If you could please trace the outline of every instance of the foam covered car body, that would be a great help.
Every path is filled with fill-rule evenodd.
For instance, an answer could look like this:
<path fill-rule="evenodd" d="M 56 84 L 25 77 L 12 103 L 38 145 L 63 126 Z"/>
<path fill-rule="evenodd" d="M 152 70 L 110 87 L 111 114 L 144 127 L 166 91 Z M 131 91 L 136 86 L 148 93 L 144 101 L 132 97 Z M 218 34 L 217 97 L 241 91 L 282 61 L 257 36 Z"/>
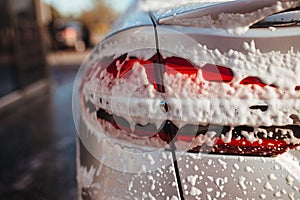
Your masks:
<path fill-rule="evenodd" d="M 233 1 L 159 3 L 155 1 L 139 1 L 117 22 L 111 34 L 95 48 L 79 73 L 79 80 L 75 92 L 79 97 L 77 110 L 79 114 L 77 118 L 80 142 L 79 181 L 83 199 L 125 198 L 130 199 L 190 199 L 275 198 L 299 198 L 300 176 L 299 165 L 300 119 L 300 52 L 299 1 L 268 1 L 243 0 Z"/>

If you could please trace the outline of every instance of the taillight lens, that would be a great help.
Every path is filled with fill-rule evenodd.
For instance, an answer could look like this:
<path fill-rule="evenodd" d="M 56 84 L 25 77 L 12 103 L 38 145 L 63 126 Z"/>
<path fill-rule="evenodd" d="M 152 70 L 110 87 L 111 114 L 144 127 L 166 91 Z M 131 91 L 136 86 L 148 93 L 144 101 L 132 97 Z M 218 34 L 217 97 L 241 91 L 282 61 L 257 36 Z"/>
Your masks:
<path fill-rule="evenodd" d="M 187 125 L 181 128 L 175 127 L 177 126 L 167 118 L 161 127 L 157 128 L 155 124 L 150 123 L 145 125 L 135 124 L 134 130 L 130 127 L 130 123 L 124 118 L 113 114 L 109 111 L 102 109 L 98 109 L 97 114 L 98 120 L 109 122 L 117 129 L 123 130 L 132 136 L 145 138 L 158 137 L 169 143 L 174 140 L 177 141 L 183 141 L 192 143 L 196 138 L 206 135 L 209 131 L 214 131 L 218 134 L 214 139 L 214 145 L 204 147 L 206 144 L 195 146 L 189 151 L 194 152 L 204 152 L 208 150 L 210 153 L 248 155 L 273 156 L 283 153 L 289 149 L 294 148 L 299 145 L 286 142 L 286 140 L 290 139 L 288 134 L 281 134 L 281 130 L 285 129 L 294 133 L 298 139 L 300 136 L 300 130 L 299 126 L 280 127 L 265 127 L 265 132 L 256 132 L 254 137 L 258 139 L 254 141 L 248 140 L 245 134 L 255 134 L 252 127 L 241 126 L 233 127 L 219 125 L 209 124 L 205 126 L 199 125 Z M 230 68 L 212 64 L 207 64 L 199 67 L 194 65 L 186 59 L 174 56 L 165 58 L 158 54 L 156 54 L 149 59 L 142 59 L 124 54 L 116 59 L 106 67 L 107 72 L 111 74 L 114 79 L 126 79 L 132 74 L 132 70 L 135 64 L 144 65 L 148 80 L 158 92 L 165 93 L 162 88 L 164 75 L 171 75 L 175 76 L 180 74 L 184 77 L 188 78 L 192 81 L 201 74 L 204 81 L 219 83 L 231 83 L 234 78 L 234 73 Z M 240 81 L 240 85 L 257 85 L 263 87 L 268 86 L 263 81 L 256 77 L 249 76 Z M 231 131 L 232 135 L 230 141 L 224 141 L 222 138 Z M 249 109 L 260 109 L 262 112 L 267 110 L 261 106 L 257 108 L 254 106 Z M 264 133 L 268 131 L 273 133 L 266 136 Z M 300 90 L 299 86 L 295 86 L 295 90 Z"/>
<path fill-rule="evenodd" d="M 245 85 L 258 85 L 262 87 L 264 87 L 268 84 L 263 83 L 263 81 L 256 77 L 251 76 L 244 78 L 241 82 L 240 80 L 240 84 Z"/>
<path fill-rule="evenodd" d="M 224 82 L 226 83 L 231 82 L 234 76 L 234 75 L 231 69 L 229 68 L 217 65 L 210 64 L 206 64 L 201 68 L 203 77 L 206 80 L 212 82 Z"/>
<path fill-rule="evenodd" d="M 166 66 L 166 73 L 175 75 L 179 73 L 185 75 L 192 76 L 196 76 L 198 72 L 198 69 L 190 62 L 185 59 L 177 57 L 170 57 L 163 60 Z"/>
<path fill-rule="evenodd" d="M 179 73 L 185 75 L 196 77 L 198 70 L 193 64 L 187 60 L 182 58 L 176 57 L 169 57 L 164 59 L 161 55 L 157 54 L 147 60 L 143 59 L 139 59 L 135 57 L 127 57 L 127 54 L 124 54 L 113 61 L 107 68 L 107 72 L 111 73 L 114 78 L 125 78 L 130 76 L 132 72 L 131 71 L 135 63 L 137 63 L 144 66 L 146 71 L 149 82 L 153 84 L 158 91 L 158 85 L 162 83 L 161 78 L 158 73 L 158 69 L 162 74 L 166 73 L 175 75 Z"/>

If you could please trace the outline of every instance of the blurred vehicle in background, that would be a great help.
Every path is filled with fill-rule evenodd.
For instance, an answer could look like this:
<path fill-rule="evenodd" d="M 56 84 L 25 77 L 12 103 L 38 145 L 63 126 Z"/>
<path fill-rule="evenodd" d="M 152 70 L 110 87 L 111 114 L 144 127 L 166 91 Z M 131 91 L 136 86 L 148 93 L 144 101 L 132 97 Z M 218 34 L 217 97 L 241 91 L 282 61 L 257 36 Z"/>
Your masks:
<path fill-rule="evenodd" d="M 74 21 L 69 22 L 56 24 L 54 28 L 50 27 L 52 30 L 51 32 L 52 36 L 55 47 L 59 49 L 73 49 L 77 51 L 85 51 L 90 45 L 90 34 L 88 28 L 83 24 L 79 22 L 75 21 Z"/>

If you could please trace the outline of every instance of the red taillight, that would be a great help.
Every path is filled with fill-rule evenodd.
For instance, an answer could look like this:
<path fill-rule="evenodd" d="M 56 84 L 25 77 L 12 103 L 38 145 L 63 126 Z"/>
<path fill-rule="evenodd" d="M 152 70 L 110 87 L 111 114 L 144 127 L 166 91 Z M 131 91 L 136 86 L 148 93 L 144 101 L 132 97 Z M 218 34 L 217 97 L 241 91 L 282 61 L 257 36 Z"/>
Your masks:
<path fill-rule="evenodd" d="M 120 68 L 119 78 L 124 78 L 122 77 L 126 78 L 131 77 L 129 76 L 133 73 L 131 71 L 133 67 L 136 62 L 138 62 L 140 61 L 136 58 L 133 57 L 129 58 L 127 61 L 126 59 L 122 65 L 121 70 Z"/>
<path fill-rule="evenodd" d="M 191 77 L 196 77 L 199 69 L 186 59 L 177 57 L 172 57 L 164 58 L 157 54 L 156 54 L 148 60 L 139 59 L 135 57 L 126 58 L 127 54 L 124 54 L 118 58 L 108 66 L 107 71 L 112 74 L 114 78 L 118 78 L 127 77 L 126 73 L 129 73 L 133 66 L 135 62 L 137 62 L 145 67 L 145 68 L 149 82 L 155 84 L 159 84 L 160 81 L 156 70 L 160 69 L 161 76 L 164 73 L 175 75 L 179 73 Z M 201 69 L 203 77 L 205 80 L 213 82 L 223 82 L 227 83 L 232 81 L 234 75 L 231 69 L 221 66 L 210 64 L 205 64 Z"/>
<path fill-rule="evenodd" d="M 184 74 L 190 76 L 196 76 L 198 72 L 198 70 L 195 66 L 185 59 L 177 57 L 169 57 L 164 60 L 164 62 L 166 66 L 166 71 L 168 74 L 172 74 L 175 75 L 179 73 Z"/>
<path fill-rule="evenodd" d="M 264 87 L 268 84 L 263 83 L 259 78 L 251 76 L 244 78 L 241 82 L 240 80 L 240 84 L 245 85 L 251 85 L 249 84 L 254 85 L 258 85 L 262 87 Z"/>
<path fill-rule="evenodd" d="M 109 65 L 108 65 L 106 69 L 107 71 L 108 72 L 113 75 L 114 79 L 115 77 L 116 79 L 119 72 L 118 69 L 117 64 L 120 64 L 124 62 L 127 57 L 127 54 L 124 54 L 122 55 L 116 59 Z"/>
<path fill-rule="evenodd" d="M 136 124 L 133 131 L 127 121 L 121 117 L 116 118 L 102 110 L 97 112 L 98 119 L 111 123 L 115 128 L 123 130 L 135 137 L 149 138 L 154 137 L 158 137 L 169 144 L 172 140 L 183 141 L 191 144 L 198 135 L 203 136 L 213 129 L 216 132 L 221 131 L 214 140 L 214 144 L 211 146 L 205 144 L 198 146 L 194 147 L 191 151 L 199 152 L 208 150 L 213 153 L 226 154 L 264 156 L 275 156 L 295 147 L 299 145 L 289 144 L 285 142 L 286 137 L 278 131 L 278 137 L 263 137 L 261 132 L 256 135 L 258 140 L 253 142 L 249 141 L 243 136 L 242 132 L 252 134 L 254 130 L 253 127 L 234 127 L 215 125 L 200 126 L 194 125 L 189 125 L 185 128 L 178 128 L 167 117 L 163 126 L 158 128 L 153 124 L 149 124 L 144 126 Z M 107 72 L 112 74 L 113 78 L 129 78 L 132 73 L 132 70 L 135 64 L 143 65 L 146 73 L 148 81 L 153 84 L 154 88 L 159 92 L 164 93 L 164 77 L 166 74 L 175 76 L 181 74 L 184 78 L 189 77 L 192 81 L 198 76 L 198 70 L 200 70 L 205 81 L 220 83 L 232 83 L 234 76 L 234 72 L 229 68 L 211 64 L 206 64 L 202 67 L 196 67 L 186 59 L 173 56 L 174 57 L 163 58 L 160 54 L 156 54 L 149 59 L 141 59 L 134 57 L 129 57 L 126 53 L 112 62 L 107 68 Z M 261 79 L 253 76 L 249 76 L 240 81 L 240 85 L 257 85 L 261 87 L 267 86 Z M 221 136 L 227 133 L 232 129 L 236 130 L 233 134 L 231 141 L 227 143 L 223 141 Z M 264 112 L 268 109 L 268 105 L 255 105 L 248 108 L 252 110 L 258 109 Z M 284 129 L 288 129 L 292 128 L 293 133 L 299 132 L 299 127 L 283 127 Z M 276 132 L 274 127 L 267 127 L 272 133 Z M 300 86 L 296 86 L 294 90 L 299 91 Z M 274 85 L 269 86 L 277 88 Z M 297 133 L 297 138 L 300 136 Z"/>
<path fill-rule="evenodd" d="M 234 76 L 234 75 L 231 69 L 221 66 L 210 64 L 206 64 L 201 68 L 203 77 L 205 80 L 213 82 L 224 82 L 226 83 L 231 82 Z"/>
<path fill-rule="evenodd" d="M 77 37 L 77 32 L 74 28 L 70 27 L 66 28 L 62 31 L 62 33 L 65 38 L 71 38 L 72 39 Z"/>
<path fill-rule="evenodd" d="M 139 63 L 139 64 L 144 66 L 146 71 L 149 82 L 153 84 L 156 90 L 160 91 L 159 87 L 163 84 L 163 75 L 164 73 L 176 75 L 177 73 L 181 73 L 181 74 L 196 77 L 198 70 L 195 66 L 185 59 L 177 57 L 169 57 L 165 59 L 161 56 L 159 54 L 155 54 L 154 56 L 147 60 L 141 59 L 134 57 L 128 57 L 127 59 L 127 54 L 124 54 L 113 61 L 107 68 L 107 72 L 111 73 L 114 78 L 128 78 L 132 73 L 131 71 L 135 63 Z"/>
<path fill-rule="evenodd" d="M 179 130 L 177 136 L 176 136 L 178 140 L 193 144 L 193 148 L 188 151 L 193 152 L 214 153 L 218 154 L 235 155 L 260 156 L 276 156 L 296 147 L 300 145 L 296 143 L 292 143 L 288 142 L 291 136 L 282 134 L 281 131 L 276 131 L 276 129 L 287 130 L 294 133 L 294 136 L 298 138 L 300 135 L 298 134 L 300 127 L 295 126 L 273 127 L 261 127 L 273 134 L 265 136 L 263 132 L 259 133 L 253 133 L 254 128 L 245 126 L 232 127 L 226 126 L 223 127 L 214 125 L 209 125 L 205 127 L 200 125 L 197 134 L 199 136 L 195 137 L 189 132 Z M 194 141 L 198 137 L 202 135 L 202 138 L 205 138 L 205 136 L 209 130 L 215 130 L 216 134 L 212 139 L 211 137 L 212 144 L 208 144 L 204 142 L 197 146 Z M 223 141 L 221 134 L 226 135 L 229 130 L 233 129 L 232 138 L 228 141 Z M 254 134 L 256 139 L 254 142 L 244 137 L 245 132 L 247 134 Z M 203 131 L 201 133 L 199 132 L 200 128 Z M 207 132 L 203 132 L 206 127 Z"/>

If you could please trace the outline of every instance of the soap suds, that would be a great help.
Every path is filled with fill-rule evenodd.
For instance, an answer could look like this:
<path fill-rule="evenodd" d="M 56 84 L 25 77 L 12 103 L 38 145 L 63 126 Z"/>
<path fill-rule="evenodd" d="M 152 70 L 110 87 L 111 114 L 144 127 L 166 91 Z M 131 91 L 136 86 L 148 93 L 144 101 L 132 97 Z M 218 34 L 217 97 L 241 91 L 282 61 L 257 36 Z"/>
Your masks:
<path fill-rule="evenodd" d="M 90 188 L 92 185 L 94 180 L 94 176 L 96 172 L 96 170 L 93 166 L 91 167 L 89 168 L 91 169 L 87 169 L 87 167 L 80 167 L 78 176 L 79 180 L 80 183 L 82 188 Z"/>
<path fill-rule="evenodd" d="M 158 128 L 167 117 L 180 128 L 186 124 L 204 124 L 211 123 L 216 124 L 231 125 L 246 124 L 250 126 L 264 125 L 267 126 L 292 124 L 293 120 L 289 116 L 292 114 L 300 116 L 300 102 L 299 98 L 300 94 L 289 88 L 294 88 L 294 85 L 300 82 L 300 52 L 296 53 L 292 51 L 283 54 L 279 52 L 260 53 L 259 50 L 255 50 L 254 41 L 248 45 L 249 53 L 245 55 L 240 52 L 232 53 L 232 51 L 219 56 L 217 60 L 223 60 L 222 66 L 230 66 L 235 74 L 235 81 L 230 85 L 223 83 L 215 83 L 204 81 L 199 72 L 196 82 L 202 82 L 207 84 L 194 84 L 189 78 L 164 74 L 166 93 L 162 94 L 157 92 L 148 80 L 144 67 L 136 62 L 132 70 L 132 75 L 126 79 L 112 79 L 111 74 L 107 73 L 105 70 L 101 72 L 100 77 L 96 77 L 96 74 L 92 75 L 90 79 L 84 83 L 83 92 L 86 101 L 90 100 L 96 105 L 104 109 L 126 118 L 131 124 L 131 128 L 135 123 L 142 122 L 154 123 Z M 278 88 L 266 86 L 264 89 L 258 86 L 253 88 L 237 84 L 246 76 L 253 76 L 258 77 L 268 84 L 278 84 Z M 255 102 L 259 102 L 262 100 L 269 105 L 267 112 L 250 112 L 249 108 Z M 161 99 L 167 100 L 171 108 L 167 114 L 161 112 L 159 105 Z M 213 54 L 217 52 L 203 48 L 203 52 L 198 53 L 207 59 L 217 57 L 208 54 Z M 231 135 L 222 136 L 224 141 L 229 141 Z M 111 104 L 104 103 L 100 104 L 99 98 L 104 99 Z M 270 62 L 272 58 L 276 58 L 276 66 Z M 139 91 L 140 86 L 143 86 L 145 90 Z M 239 61 L 233 66 L 233 60 Z M 89 98 L 91 93 L 94 93 L 93 98 Z M 270 74 L 267 76 L 260 76 L 263 74 Z M 235 109 L 240 110 L 237 115 Z M 249 135 L 249 139 L 256 140 Z M 134 104 L 129 102 L 134 100 Z M 141 115 L 146 117 L 141 119 Z M 112 89 L 108 86 L 113 85 Z M 247 93 L 247 97 L 243 96 Z"/>
<path fill-rule="evenodd" d="M 203 16 L 196 18 L 185 18 L 179 19 L 175 17 L 162 21 L 163 24 L 179 25 L 195 27 L 208 28 L 219 28 L 227 30 L 231 34 L 236 34 L 240 35 L 248 31 L 251 25 L 252 25 L 270 15 L 282 11 L 289 9 L 294 8 L 300 5 L 299 1 L 282 1 L 282 0 L 271 6 L 263 8 L 253 12 L 243 14 L 237 13 L 220 13 L 216 21 L 211 15 Z"/>

